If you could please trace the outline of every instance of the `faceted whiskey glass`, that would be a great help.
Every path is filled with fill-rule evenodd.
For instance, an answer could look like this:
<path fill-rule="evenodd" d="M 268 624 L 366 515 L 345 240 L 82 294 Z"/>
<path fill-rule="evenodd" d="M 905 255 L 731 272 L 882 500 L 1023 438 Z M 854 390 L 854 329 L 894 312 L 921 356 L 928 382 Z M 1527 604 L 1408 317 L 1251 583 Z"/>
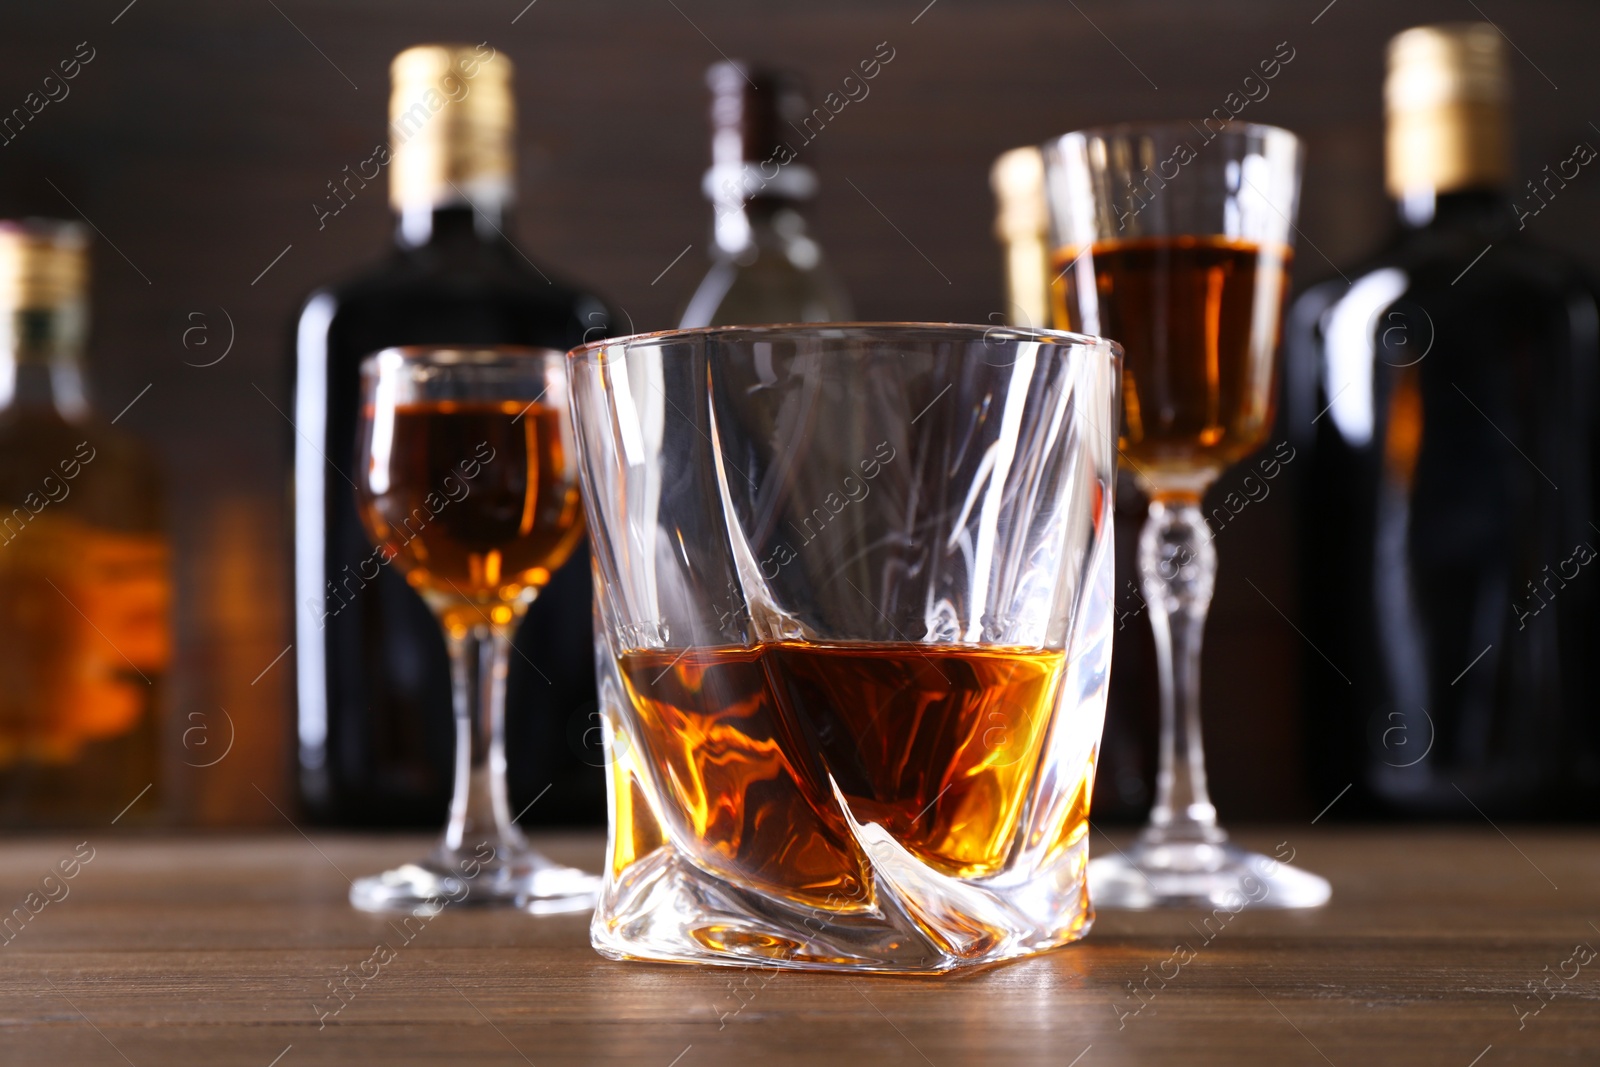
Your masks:
<path fill-rule="evenodd" d="M 1098 338 L 1049 331 L 911 324 L 737 327 L 673 332 L 597 342 L 568 355 L 580 474 L 595 560 L 597 673 L 609 766 L 610 837 L 604 887 L 590 928 L 596 949 L 613 958 L 926 974 L 1022 956 L 1082 938 L 1093 916 L 1084 890 L 1088 811 L 1106 692 L 1113 618 L 1112 507 L 1120 349 Z"/>

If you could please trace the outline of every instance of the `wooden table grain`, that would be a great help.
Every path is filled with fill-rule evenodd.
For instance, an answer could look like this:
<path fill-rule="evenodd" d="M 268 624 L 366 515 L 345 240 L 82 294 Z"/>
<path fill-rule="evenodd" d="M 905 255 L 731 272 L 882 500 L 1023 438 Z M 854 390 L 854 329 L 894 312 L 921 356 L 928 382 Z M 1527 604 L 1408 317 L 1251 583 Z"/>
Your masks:
<path fill-rule="evenodd" d="M 609 962 L 589 949 L 586 916 L 549 918 L 457 910 L 405 931 L 346 905 L 347 879 L 419 853 L 421 839 L 315 835 L 147 839 L 94 834 L 14 840 L 0 847 L 0 907 L 24 909 L 26 922 L 13 917 L 0 942 L 0 1064 L 289 1066 L 360 1063 L 611 1064 L 682 1067 L 742 1064 L 1045 1064 L 1062 1067 L 1138 1064 L 1495 1067 L 1600 1062 L 1600 958 L 1582 964 L 1581 944 L 1600 948 L 1600 833 L 1521 828 L 1354 830 L 1303 828 L 1241 834 L 1254 847 L 1293 849 L 1298 862 L 1332 878 L 1334 901 L 1322 910 L 1293 913 L 1102 913 L 1086 941 L 1051 954 L 962 976 L 938 978 L 851 977 Z M 544 836 L 540 846 L 571 863 L 599 864 L 596 836 Z"/>

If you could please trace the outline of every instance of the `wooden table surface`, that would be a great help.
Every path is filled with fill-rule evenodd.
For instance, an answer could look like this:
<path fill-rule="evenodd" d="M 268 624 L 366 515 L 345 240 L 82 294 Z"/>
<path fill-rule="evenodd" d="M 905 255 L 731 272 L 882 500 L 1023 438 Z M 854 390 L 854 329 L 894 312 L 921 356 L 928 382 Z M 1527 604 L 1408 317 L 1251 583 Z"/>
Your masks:
<path fill-rule="evenodd" d="M 586 916 L 537 919 L 517 913 L 444 912 L 405 941 L 386 921 L 354 912 L 346 903 L 346 879 L 419 854 L 422 840 L 328 835 L 153 839 L 84 834 L 0 845 L 0 907 L 39 908 L 0 948 L 0 1065 L 303 1065 L 368 1063 L 611 1064 L 687 1067 L 728 1064 L 1036 1064 L 1417 1065 L 1590 1064 L 1600 1061 L 1600 957 L 1580 964 L 1575 945 L 1600 946 L 1600 833 L 1544 830 L 1353 830 L 1304 827 L 1238 835 L 1257 848 L 1286 841 L 1303 865 L 1332 878 L 1334 902 L 1312 913 L 1249 913 L 1204 925 L 1202 913 L 1101 914 L 1086 941 L 1047 955 L 958 977 L 908 978 L 781 974 L 762 985 L 757 971 L 609 962 L 589 949 Z M 394 956 L 337 1012 L 330 981 L 361 969 L 383 943 Z M 551 855 L 594 866 L 602 853 L 596 836 L 541 837 Z M 42 881 L 64 858 L 76 875 L 68 882 Z"/>

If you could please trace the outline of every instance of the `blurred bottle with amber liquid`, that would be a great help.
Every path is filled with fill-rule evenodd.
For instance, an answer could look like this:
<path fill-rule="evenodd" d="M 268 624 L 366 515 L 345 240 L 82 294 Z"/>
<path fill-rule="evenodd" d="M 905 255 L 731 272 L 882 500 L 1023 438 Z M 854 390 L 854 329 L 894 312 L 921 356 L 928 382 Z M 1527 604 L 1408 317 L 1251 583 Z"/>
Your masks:
<path fill-rule="evenodd" d="M 31 220 L 0 223 L 0 321 L 6 333 L 0 348 L 0 824 L 16 827 L 109 822 L 137 797 L 119 823 L 150 821 L 161 813 L 162 682 L 171 657 L 169 552 L 160 479 L 153 461 L 140 446 L 89 410 L 82 365 L 87 322 L 87 239 L 77 224 Z"/>

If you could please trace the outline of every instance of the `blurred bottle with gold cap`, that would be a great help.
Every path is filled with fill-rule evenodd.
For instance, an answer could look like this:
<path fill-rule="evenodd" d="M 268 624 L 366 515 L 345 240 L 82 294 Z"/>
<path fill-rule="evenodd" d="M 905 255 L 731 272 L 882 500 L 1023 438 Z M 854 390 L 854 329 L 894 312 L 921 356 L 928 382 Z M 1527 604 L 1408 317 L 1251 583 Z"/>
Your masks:
<path fill-rule="evenodd" d="M 512 241 L 516 128 L 511 59 L 491 46 L 429 44 L 406 49 L 392 61 L 388 135 L 342 184 L 354 205 L 363 186 L 387 169 L 396 245 L 382 262 L 362 275 L 311 294 L 300 313 L 296 347 L 294 478 L 295 660 L 297 670 L 299 795 L 306 813 L 323 824 L 436 826 L 444 819 L 452 780 L 454 742 L 449 668 L 438 623 L 394 568 L 376 565 L 346 473 L 355 456 L 360 360 L 380 348 L 412 344 L 516 344 L 564 350 L 609 334 L 614 317 L 602 301 L 537 264 Z M 594 683 L 588 552 L 579 550 L 543 590 L 517 634 L 507 682 L 508 776 L 515 810 L 541 798 L 529 820 L 597 823 L 605 820 L 603 764 Z"/>
<path fill-rule="evenodd" d="M 1006 309 L 1003 316 L 1007 324 L 1033 328 L 1049 328 L 1052 322 L 1049 301 L 1049 223 L 1044 190 L 1043 156 L 1037 147 L 1029 146 L 1009 150 L 996 159 L 990 171 L 990 182 L 997 201 L 995 232 L 1005 255 Z"/>
<path fill-rule="evenodd" d="M 1364 268 L 1306 291 L 1288 321 L 1288 423 L 1312 443 L 1303 489 L 1303 574 L 1308 730 L 1319 796 L 1327 800 L 1351 786 L 1334 815 L 1562 818 L 1600 813 L 1600 715 L 1596 715 L 1595 615 L 1600 596 L 1596 411 L 1600 324 L 1595 295 L 1578 267 L 1534 241 L 1540 226 L 1558 226 L 1562 189 L 1596 153 L 1580 131 L 1572 148 L 1530 167 L 1525 196 L 1513 176 L 1509 81 L 1503 35 L 1486 22 L 1413 27 L 1389 42 L 1386 181 L 1397 208 L 1397 232 L 1390 246 Z"/>
<path fill-rule="evenodd" d="M 161 482 L 154 461 L 138 444 L 90 411 L 82 363 L 87 327 L 87 238 L 78 224 L 34 219 L 0 223 L 0 525 L 0 824 L 17 827 L 109 822 L 134 799 L 121 824 L 157 819 L 162 814 L 161 751 L 163 679 L 172 653 L 170 559 Z"/>

